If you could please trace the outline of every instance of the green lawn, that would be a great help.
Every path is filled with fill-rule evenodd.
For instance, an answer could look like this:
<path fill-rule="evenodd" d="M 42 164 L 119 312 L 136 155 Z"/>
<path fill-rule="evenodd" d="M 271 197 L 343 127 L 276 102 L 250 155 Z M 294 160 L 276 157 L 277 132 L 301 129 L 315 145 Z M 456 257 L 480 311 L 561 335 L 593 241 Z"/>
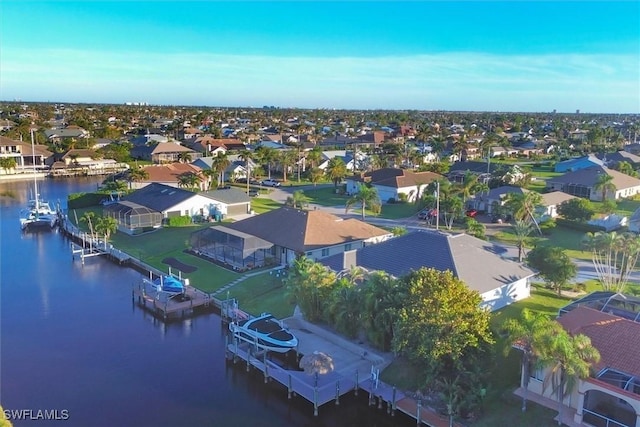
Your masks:
<path fill-rule="evenodd" d="M 163 271 L 168 271 L 168 265 L 161 261 L 166 258 L 172 257 L 188 265 L 198 267 L 195 272 L 182 275 L 190 280 L 190 284 L 206 292 L 211 292 L 216 290 L 239 277 L 238 273 L 225 269 L 198 257 L 185 253 L 191 233 L 206 228 L 209 224 L 184 227 L 175 227 L 163 228 L 153 232 L 137 236 L 130 236 L 123 233 L 117 233 L 111 238 L 114 246 L 152 266 Z"/>
<path fill-rule="evenodd" d="M 255 197 L 251 199 L 251 208 L 255 213 L 259 214 L 271 211 L 279 208 L 283 205 L 279 203 L 265 196 L 266 197 Z"/>
<path fill-rule="evenodd" d="M 335 194 L 335 187 L 326 187 L 322 188 L 305 190 L 304 193 L 306 196 L 310 198 L 310 203 L 317 204 L 323 206 L 340 206 L 344 207 L 349 197 L 345 195 L 341 194 Z"/>
<path fill-rule="evenodd" d="M 288 302 L 284 294 L 284 287 L 281 277 L 276 277 L 274 273 L 265 272 L 265 273 L 251 277 L 241 282 L 229 289 L 228 293 L 224 295 L 220 295 L 221 298 L 237 298 L 241 309 L 254 315 L 264 312 L 272 313 L 276 318 L 286 318 L 293 314 L 294 306 Z"/>
<path fill-rule="evenodd" d="M 590 260 L 591 256 L 589 252 L 584 251 L 581 243 L 586 233 L 581 231 L 571 229 L 559 226 L 557 226 L 550 231 L 548 235 L 538 237 L 537 233 L 532 233 L 529 239 L 530 243 L 528 246 L 531 247 L 535 241 L 563 248 L 569 257 L 577 259 Z M 500 231 L 492 237 L 496 240 L 511 244 L 516 244 L 516 237 L 509 226 Z"/>

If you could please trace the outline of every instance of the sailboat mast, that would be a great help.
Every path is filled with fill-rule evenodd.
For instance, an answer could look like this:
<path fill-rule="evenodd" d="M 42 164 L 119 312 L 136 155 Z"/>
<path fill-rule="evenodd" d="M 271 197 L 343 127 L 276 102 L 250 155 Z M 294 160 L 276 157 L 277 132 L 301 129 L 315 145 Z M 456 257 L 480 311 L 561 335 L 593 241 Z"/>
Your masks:
<path fill-rule="evenodd" d="M 36 158 L 35 154 L 34 133 L 32 128 L 31 127 L 30 131 L 32 150 L 32 159 L 34 178 L 35 206 L 36 212 L 38 212 L 39 206 L 39 196 L 37 182 L 37 174 L 35 158 Z"/>

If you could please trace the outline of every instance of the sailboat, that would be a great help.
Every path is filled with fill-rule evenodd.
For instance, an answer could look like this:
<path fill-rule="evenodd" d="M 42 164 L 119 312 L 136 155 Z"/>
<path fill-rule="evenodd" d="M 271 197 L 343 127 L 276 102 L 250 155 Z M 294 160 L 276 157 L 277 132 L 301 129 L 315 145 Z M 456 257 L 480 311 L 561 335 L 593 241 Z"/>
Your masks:
<path fill-rule="evenodd" d="M 33 187 L 33 198 L 29 200 L 26 208 L 22 210 L 20 217 L 20 225 L 22 230 L 38 227 L 49 226 L 47 227 L 52 228 L 56 225 L 58 217 L 56 211 L 52 209 L 48 202 L 41 199 L 38 191 L 37 174 L 35 158 L 35 147 L 33 130 L 31 130 L 32 157 L 34 178 Z"/>

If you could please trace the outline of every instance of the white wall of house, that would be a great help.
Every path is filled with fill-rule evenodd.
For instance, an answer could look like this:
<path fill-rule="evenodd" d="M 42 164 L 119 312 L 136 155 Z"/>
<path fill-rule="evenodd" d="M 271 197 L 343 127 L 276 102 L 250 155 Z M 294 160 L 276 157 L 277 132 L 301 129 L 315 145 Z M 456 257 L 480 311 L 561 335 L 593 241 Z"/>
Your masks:
<path fill-rule="evenodd" d="M 635 195 L 640 193 L 640 186 L 634 186 L 636 187 L 631 187 L 619 190 L 616 190 L 615 198 L 618 199 L 631 197 Z"/>
<path fill-rule="evenodd" d="M 179 211 L 181 216 L 205 215 L 209 215 L 211 206 L 212 207 L 217 205 L 209 198 L 194 194 L 194 196 L 176 205 L 169 208 L 162 213 L 164 218 L 168 217 L 167 213 Z M 226 215 L 226 205 L 220 204 L 219 206 L 225 210 L 220 212 Z"/>
<path fill-rule="evenodd" d="M 345 251 L 354 250 L 364 247 L 364 241 L 360 240 L 327 247 L 318 249 L 311 251 L 306 252 L 306 257 L 314 260 L 318 260 L 333 255 L 345 252 Z"/>
<path fill-rule="evenodd" d="M 480 294 L 483 300 L 481 307 L 494 311 L 502 308 L 517 301 L 530 297 L 530 284 L 528 278 L 524 278 L 511 283 L 506 284 L 491 291 Z"/>

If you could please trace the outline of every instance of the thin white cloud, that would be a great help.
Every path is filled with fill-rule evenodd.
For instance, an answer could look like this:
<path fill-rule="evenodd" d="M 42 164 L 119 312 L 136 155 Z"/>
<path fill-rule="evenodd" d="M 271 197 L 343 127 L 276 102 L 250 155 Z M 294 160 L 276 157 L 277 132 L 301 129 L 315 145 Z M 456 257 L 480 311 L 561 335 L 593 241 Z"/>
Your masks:
<path fill-rule="evenodd" d="M 68 50 L 4 50 L 0 86 L 2 99 L 52 100 L 119 103 L 131 100 L 168 104 L 217 105 L 269 105 L 341 108 L 394 108 L 467 110 L 558 111 L 640 112 L 640 83 L 637 55 L 532 55 L 510 56 L 471 53 L 365 58 L 288 57 L 197 54 L 158 54 L 134 52 L 111 52 Z"/>

